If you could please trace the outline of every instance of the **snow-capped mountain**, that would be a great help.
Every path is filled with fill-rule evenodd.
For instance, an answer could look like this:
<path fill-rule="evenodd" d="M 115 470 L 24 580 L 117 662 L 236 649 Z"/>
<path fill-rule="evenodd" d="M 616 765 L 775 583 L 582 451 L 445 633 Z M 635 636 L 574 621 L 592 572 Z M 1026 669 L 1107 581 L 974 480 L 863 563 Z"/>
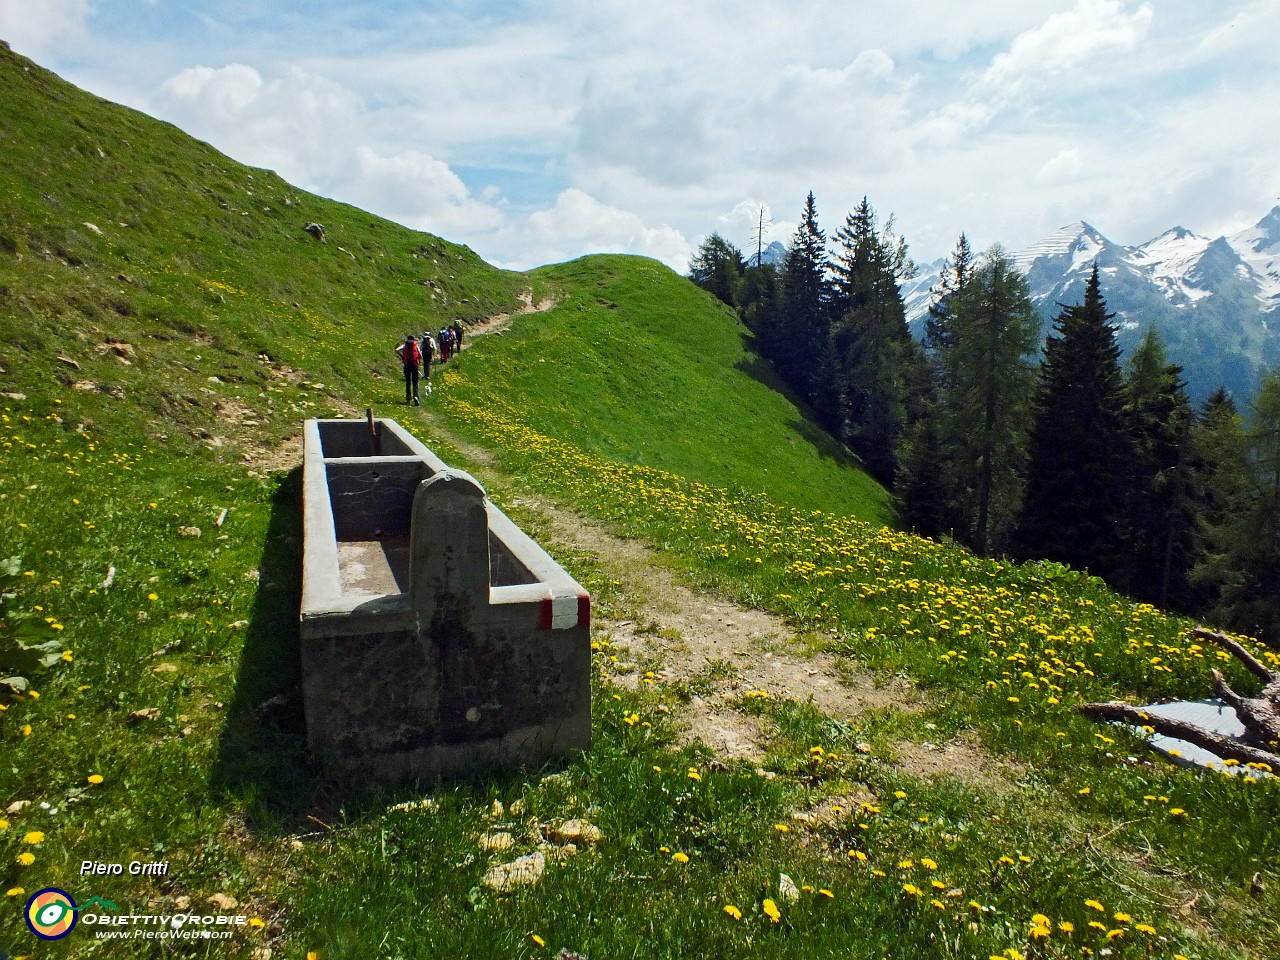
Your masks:
<path fill-rule="evenodd" d="M 1032 296 L 1048 326 L 1064 306 L 1081 302 L 1092 266 L 1097 263 L 1107 308 L 1115 313 L 1121 347 L 1127 351 L 1138 345 L 1148 326 L 1154 325 L 1162 336 L 1171 362 L 1182 364 L 1192 397 L 1201 400 L 1219 386 L 1226 386 L 1240 402 L 1253 396 L 1261 370 L 1280 366 L 1280 209 L 1279 205 L 1253 226 L 1232 236 L 1209 239 L 1178 226 L 1133 248 L 1114 243 L 1086 222 L 1075 222 L 1009 257 L 1026 275 Z M 944 261 L 926 265 L 902 290 L 912 330 L 921 330 Z"/>

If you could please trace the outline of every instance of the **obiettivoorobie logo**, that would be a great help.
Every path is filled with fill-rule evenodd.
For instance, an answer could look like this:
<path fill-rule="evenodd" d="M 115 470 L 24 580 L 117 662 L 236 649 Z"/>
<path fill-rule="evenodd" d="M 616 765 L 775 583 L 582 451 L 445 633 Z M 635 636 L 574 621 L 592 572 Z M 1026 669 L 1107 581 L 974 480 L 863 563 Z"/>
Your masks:
<path fill-rule="evenodd" d="M 24 915 L 27 925 L 36 936 L 45 940 L 58 940 L 68 935 L 76 926 L 78 908 L 73 898 L 63 890 L 50 887 L 36 891 L 28 901 Z"/>

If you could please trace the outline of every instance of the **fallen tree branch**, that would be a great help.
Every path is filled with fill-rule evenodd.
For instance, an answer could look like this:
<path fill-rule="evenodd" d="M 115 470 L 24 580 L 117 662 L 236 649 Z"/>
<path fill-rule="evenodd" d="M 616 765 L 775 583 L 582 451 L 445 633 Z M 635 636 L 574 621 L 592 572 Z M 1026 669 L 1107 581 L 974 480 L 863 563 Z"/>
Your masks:
<path fill-rule="evenodd" d="M 1280 755 L 1268 751 L 1234 739 L 1217 734 L 1181 720 L 1154 715 L 1137 706 L 1116 701 L 1082 704 L 1078 709 L 1084 715 L 1096 720 L 1121 722 L 1147 727 L 1159 733 L 1197 745 L 1224 759 L 1231 759 L 1244 763 L 1264 764 L 1273 771 L 1280 770 Z"/>
<path fill-rule="evenodd" d="M 1212 642 L 1226 649 L 1250 671 L 1266 684 L 1280 681 L 1280 672 L 1272 671 L 1258 660 L 1240 644 L 1220 631 L 1211 631 L 1206 628 L 1201 627 L 1191 630 L 1191 636 Z"/>
<path fill-rule="evenodd" d="M 1201 627 L 1191 630 L 1191 636 L 1221 646 L 1264 683 L 1262 691 L 1256 697 L 1243 697 L 1231 688 L 1220 671 L 1211 669 L 1214 693 L 1233 709 L 1246 731 L 1242 740 L 1225 737 L 1184 721 L 1153 715 L 1134 705 L 1117 702 L 1083 704 L 1079 708 L 1081 713 L 1096 720 L 1124 722 L 1143 726 L 1162 734 L 1192 743 L 1224 759 L 1263 764 L 1270 770 L 1280 772 L 1280 754 L 1273 751 L 1280 742 L 1280 671 L 1271 670 L 1235 640 L 1220 632 Z"/>

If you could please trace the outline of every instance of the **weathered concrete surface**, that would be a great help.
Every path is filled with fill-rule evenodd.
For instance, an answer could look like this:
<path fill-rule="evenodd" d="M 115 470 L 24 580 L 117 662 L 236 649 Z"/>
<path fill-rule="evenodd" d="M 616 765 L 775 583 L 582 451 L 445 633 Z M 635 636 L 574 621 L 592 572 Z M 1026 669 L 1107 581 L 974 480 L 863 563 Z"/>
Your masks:
<path fill-rule="evenodd" d="M 347 767 L 382 778 L 429 777 L 486 766 L 533 764 L 591 745 L 589 603 L 586 591 L 489 501 L 474 477 L 450 468 L 393 421 L 375 421 L 376 435 L 361 421 L 307 421 L 304 438 L 304 563 L 301 620 L 303 679 L 309 744 Z"/>

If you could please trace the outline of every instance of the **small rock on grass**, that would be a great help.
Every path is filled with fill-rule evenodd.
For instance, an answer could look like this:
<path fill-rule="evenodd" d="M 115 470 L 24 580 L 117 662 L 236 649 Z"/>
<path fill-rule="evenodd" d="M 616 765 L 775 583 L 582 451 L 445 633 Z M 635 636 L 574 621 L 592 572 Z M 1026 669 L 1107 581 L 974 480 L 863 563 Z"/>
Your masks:
<path fill-rule="evenodd" d="M 571 819 L 556 827 L 544 827 L 544 833 L 548 840 L 558 845 L 572 844 L 583 845 L 590 845 L 600 842 L 603 838 L 603 832 L 595 825 L 587 821 L 579 819 Z"/>
<path fill-rule="evenodd" d="M 545 855 L 540 851 L 535 851 L 511 862 L 493 867 L 484 877 L 484 883 L 499 893 L 506 892 L 519 887 L 537 883 L 545 871 Z"/>

